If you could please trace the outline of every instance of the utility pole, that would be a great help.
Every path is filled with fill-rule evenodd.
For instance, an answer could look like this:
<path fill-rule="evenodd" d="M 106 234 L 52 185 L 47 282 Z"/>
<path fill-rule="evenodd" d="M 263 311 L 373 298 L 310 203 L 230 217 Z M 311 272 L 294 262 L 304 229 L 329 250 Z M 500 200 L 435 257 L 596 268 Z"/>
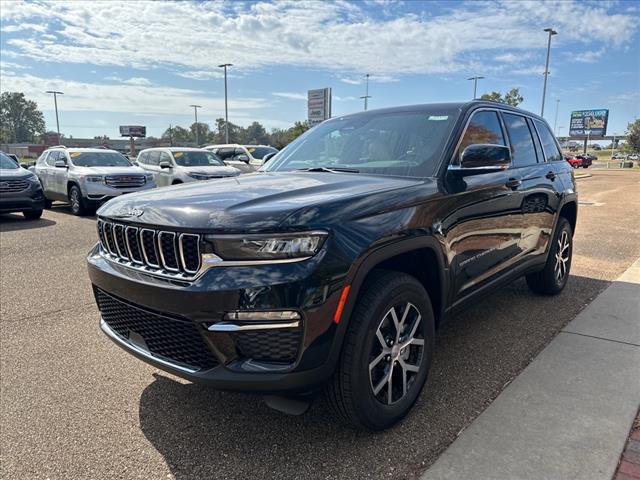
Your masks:
<path fill-rule="evenodd" d="M 169 134 L 170 146 L 173 146 L 173 141 L 172 130 L 172 126 L 170 123 L 169 128 Z"/>
<path fill-rule="evenodd" d="M 611 150 L 610 158 L 612 159 L 614 152 L 616 136 L 616 133 L 613 133 L 613 139 L 612 143 Z"/>
<path fill-rule="evenodd" d="M 473 99 L 476 99 L 477 97 L 477 82 L 479 79 L 483 79 L 486 77 L 480 76 L 476 76 L 466 79 L 469 80 L 473 80 L 474 82 L 474 88 L 473 95 Z"/>
<path fill-rule="evenodd" d="M 224 81 L 225 103 L 225 143 L 229 143 L 228 119 L 228 104 L 227 81 L 227 68 L 234 65 L 229 63 L 225 64 L 217 65 L 221 68 L 224 68 Z"/>
<path fill-rule="evenodd" d="M 46 91 L 45 93 L 53 94 L 54 98 L 55 114 L 56 118 L 57 134 L 57 142 L 59 146 L 61 144 L 61 142 L 58 113 L 57 100 L 57 95 L 63 95 L 63 92 L 57 91 Z"/>
<path fill-rule="evenodd" d="M 368 107 L 368 99 L 372 97 L 369 94 L 369 80 L 370 74 L 367 73 L 365 77 L 366 77 L 365 95 L 359 98 L 364 99 L 364 111 L 367 111 Z"/>
<path fill-rule="evenodd" d="M 549 72 L 550 49 L 551 43 L 551 37 L 557 34 L 557 32 L 551 28 L 545 28 L 544 31 L 548 33 L 548 42 L 546 60 L 544 75 L 543 93 L 542 96 L 541 116 L 544 116 L 545 100 L 547 83 L 547 79 Z"/>
<path fill-rule="evenodd" d="M 196 146 L 200 145 L 199 144 L 198 124 L 197 110 L 198 108 L 202 108 L 202 106 L 198 105 L 191 105 L 189 106 L 194 108 L 195 120 L 195 136 Z"/>
<path fill-rule="evenodd" d="M 560 99 L 556 99 L 556 111 L 554 125 L 554 135 L 557 136 L 557 124 L 559 107 Z"/>

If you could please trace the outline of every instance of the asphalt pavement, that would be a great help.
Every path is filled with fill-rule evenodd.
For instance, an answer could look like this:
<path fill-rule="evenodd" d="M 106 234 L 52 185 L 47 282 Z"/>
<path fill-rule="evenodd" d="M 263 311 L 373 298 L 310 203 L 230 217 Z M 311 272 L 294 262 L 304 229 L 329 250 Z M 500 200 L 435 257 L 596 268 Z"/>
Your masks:
<path fill-rule="evenodd" d="M 101 333 L 83 258 L 96 240 L 95 219 L 73 217 L 65 206 L 55 207 L 36 222 L 26 222 L 19 215 L 0 216 L 0 478 L 218 478 L 222 479 L 317 478 L 417 478 L 457 436 L 549 342 L 586 305 L 640 256 L 640 171 L 593 171 L 592 177 L 579 180 L 580 205 L 571 278 L 563 294 L 554 298 L 531 295 L 522 279 L 461 314 L 439 332 L 433 367 L 424 391 L 413 412 L 398 427 L 380 434 L 357 433 L 334 422 L 325 406 L 319 401 L 302 417 L 289 417 L 269 409 L 258 396 L 220 392 L 185 382 L 146 365 L 119 349 Z"/>

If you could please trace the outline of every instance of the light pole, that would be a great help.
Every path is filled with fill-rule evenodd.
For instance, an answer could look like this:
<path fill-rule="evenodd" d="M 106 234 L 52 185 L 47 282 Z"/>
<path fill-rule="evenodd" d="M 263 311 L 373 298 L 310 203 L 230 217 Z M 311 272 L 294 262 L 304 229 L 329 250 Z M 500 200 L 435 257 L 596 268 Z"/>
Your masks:
<path fill-rule="evenodd" d="M 360 97 L 360 98 L 364 99 L 364 111 L 367 111 L 368 107 L 368 99 L 372 97 L 369 94 L 369 80 L 370 74 L 366 73 L 366 84 L 365 95 Z"/>
<path fill-rule="evenodd" d="M 545 100 L 547 83 L 547 79 L 549 72 L 549 63 L 550 55 L 551 37 L 557 34 L 557 32 L 551 28 L 545 28 L 544 31 L 548 33 L 548 42 L 546 60 L 544 75 L 543 93 L 542 97 L 541 116 L 544 116 Z"/>
<path fill-rule="evenodd" d="M 554 135 L 558 136 L 557 135 L 557 124 L 559 107 L 560 99 L 556 99 L 556 109 L 554 125 Z"/>
<path fill-rule="evenodd" d="M 614 158 L 613 157 L 615 144 L 616 137 L 616 133 L 614 131 L 613 135 L 613 139 L 611 148 L 611 152 L 610 159 Z"/>
<path fill-rule="evenodd" d="M 57 91 L 47 91 L 44 93 L 53 94 L 54 97 L 54 101 L 56 120 L 58 145 L 62 144 L 61 143 L 60 133 L 59 122 L 58 114 L 57 101 L 57 95 L 63 95 L 63 92 Z"/>
<path fill-rule="evenodd" d="M 474 82 L 474 88 L 473 99 L 476 99 L 477 97 L 477 82 L 479 79 L 483 79 L 486 77 L 480 76 L 475 76 L 467 79 L 468 80 L 473 80 Z"/>
<path fill-rule="evenodd" d="M 228 105 L 227 82 L 227 68 L 234 65 L 228 63 L 222 64 L 217 66 L 224 69 L 224 80 L 225 102 L 225 143 L 229 143 L 228 120 Z"/>
<path fill-rule="evenodd" d="M 199 140 L 198 123 L 197 110 L 198 108 L 202 108 L 202 106 L 193 104 L 189 106 L 194 108 L 195 122 L 195 134 L 196 146 L 200 145 L 199 144 Z"/>

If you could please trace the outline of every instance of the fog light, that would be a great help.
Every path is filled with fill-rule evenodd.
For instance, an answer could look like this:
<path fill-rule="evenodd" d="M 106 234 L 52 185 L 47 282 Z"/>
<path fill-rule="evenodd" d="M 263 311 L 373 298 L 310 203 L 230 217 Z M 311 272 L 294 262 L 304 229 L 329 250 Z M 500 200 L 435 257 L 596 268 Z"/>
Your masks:
<path fill-rule="evenodd" d="M 299 313 L 295 311 L 288 311 L 241 311 L 229 312 L 224 315 L 224 319 L 228 321 L 283 321 L 298 320 L 301 318 Z"/>

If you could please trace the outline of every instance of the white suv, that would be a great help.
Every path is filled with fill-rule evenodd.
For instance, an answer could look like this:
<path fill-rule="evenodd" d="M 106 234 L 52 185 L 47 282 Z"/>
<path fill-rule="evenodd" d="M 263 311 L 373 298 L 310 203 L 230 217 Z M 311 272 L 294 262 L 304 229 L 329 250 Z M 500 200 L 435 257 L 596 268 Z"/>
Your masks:
<path fill-rule="evenodd" d="M 236 176 L 240 174 L 240 170 L 226 165 L 213 153 L 204 149 L 175 147 L 164 147 L 162 148 L 153 148 L 142 150 L 138 155 L 136 163 L 147 172 L 152 174 L 157 185 L 164 186 L 177 184 L 200 180 L 206 180 Z"/>
<path fill-rule="evenodd" d="M 246 172 L 251 172 L 257 170 L 264 162 L 265 156 L 269 155 L 269 158 L 279 151 L 273 147 L 265 145 L 250 145 L 228 144 L 221 144 L 219 145 L 211 145 L 203 148 L 211 151 L 215 154 L 228 165 L 232 166 Z"/>
<path fill-rule="evenodd" d="M 133 165 L 121 154 L 115 150 L 86 148 L 68 148 L 60 146 L 45 150 L 31 170 L 36 174 L 43 188 L 46 208 L 50 207 L 52 202 L 57 200 L 68 202 L 74 215 L 83 215 L 92 212 L 102 203 L 112 198 L 126 193 L 155 188 L 153 177 L 142 169 Z"/>

